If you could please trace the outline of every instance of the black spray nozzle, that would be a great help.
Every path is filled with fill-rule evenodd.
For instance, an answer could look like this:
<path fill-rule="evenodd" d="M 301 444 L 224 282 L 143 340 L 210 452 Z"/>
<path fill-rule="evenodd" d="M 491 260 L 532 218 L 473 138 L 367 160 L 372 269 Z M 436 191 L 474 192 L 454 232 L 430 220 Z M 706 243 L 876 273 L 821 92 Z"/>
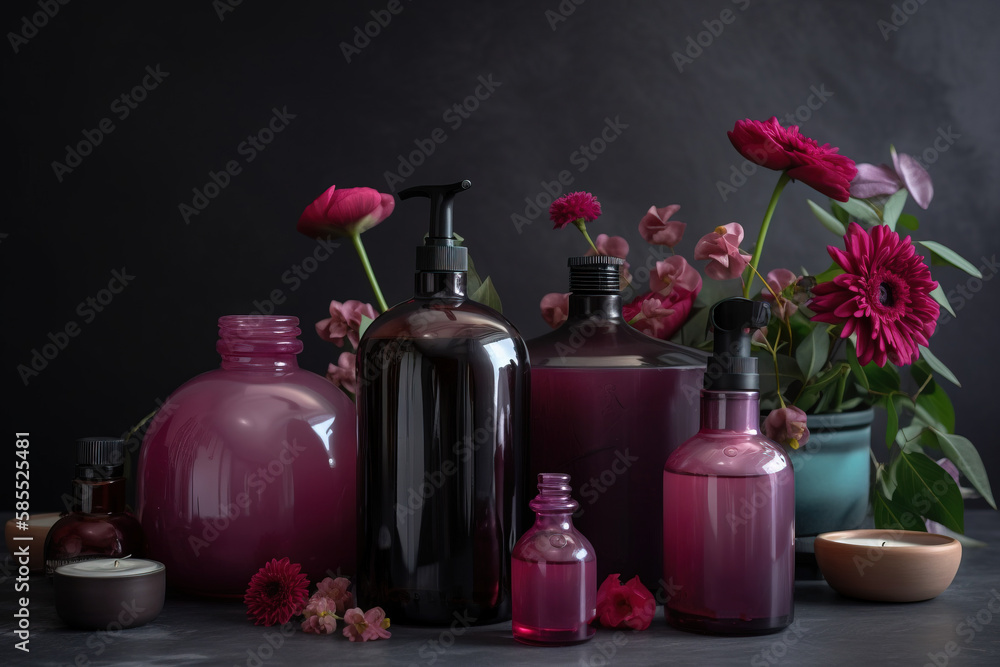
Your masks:
<path fill-rule="evenodd" d="M 468 271 L 467 248 L 456 246 L 453 231 L 453 201 L 454 195 L 470 188 L 472 183 L 467 179 L 456 183 L 445 185 L 426 185 L 410 187 L 398 193 L 401 200 L 417 197 L 425 197 L 431 200 L 429 233 L 422 246 L 417 248 L 417 270 L 446 272 L 457 271 Z"/>
<path fill-rule="evenodd" d="M 713 355 L 708 364 L 704 382 L 705 388 L 715 391 L 757 391 L 759 387 L 757 360 L 751 353 L 751 341 L 754 331 L 765 326 L 770 318 L 770 306 L 765 302 L 752 300 L 740 297 L 732 297 L 718 302 L 712 306 L 709 316 L 709 324 L 714 332 Z"/>

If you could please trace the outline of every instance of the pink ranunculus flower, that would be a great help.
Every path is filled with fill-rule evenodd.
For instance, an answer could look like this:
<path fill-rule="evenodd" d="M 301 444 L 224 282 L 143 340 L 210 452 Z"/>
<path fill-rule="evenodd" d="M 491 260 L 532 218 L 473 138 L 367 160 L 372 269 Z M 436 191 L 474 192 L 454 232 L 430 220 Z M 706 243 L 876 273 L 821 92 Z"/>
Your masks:
<path fill-rule="evenodd" d="M 579 221 L 590 222 L 596 220 L 601 214 L 601 205 L 593 194 L 581 191 L 567 194 L 555 200 L 550 207 L 550 218 L 554 223 L 554 229 L 560 229 L 571 223 Z"/>
<path fill-rule="evenodd" d="M 717 280 L 731 279 L 740 277 L 751 259 L 751 255 L 740 251 L 739 246 L 745 236 L 742 226 L 737 223 L 730 223 L 719 227 L 704 236 L 697 242 L 694 252 L 694 258 L 700 260 L 705 259 L 710 260 L 705 270 L 708 276 Z"/>
<path fill-rule="evenodd" d="M 686 227 L 685 223 L 670 219 L 681 207 L 675 204 L 664 207 L 651 206 L 639 223 L 639 232 L 643 239 L 652 244 L 674 247 L 681 241 Z"/>
<path fill-rule="evenodd" d="M 623 319 L 636 329 L 652 337 L 667 340 L 675 334 L 688 319 L 698 293 L 685 293 L 681 291 L 671 291 L 667 296 L 654 292 L 641 295 L 623 307 Z"/>
<path fill-rule="evenodd" d="M 350 608 L 353 603 L 353 595 L 349 590 L 350 582 L 347 578 L 341 577 L 333 578 L 327 577 L 318 584 L 318 592 L 312 598 L 322 597 L 331 600 L 335 605 L 338 614 L 344 614 L 347 608 Z"/>
<path fill-rule="evenodd" d="M 337 364 L 329 364 L 328 371 L 326 377 L 335 385 L 352 394 L 357 394 L 357 384 L 356 355 L 348 352 L 343 352 L 340 356 Z"/>
<path fill-rule="evenodd" d="M 346 611 L 344 618 L 345 626 L 343 630 L 343 635 L 353 641 L 365 642 L 382 638 L 387 639 L 392 636 L 388 630 L 390 623 L 381 607 L 375 607 L 364 613 L 360 608 L 353 608 Z"/>
<path fill-rule="evenodd" d="M 349 237 L 360 234 L 383 221 L 392 213 L 395 203 L 393 196 L 366 187 L 338 189 L 333 185 L 304 209 L 297 224 L 298 231 L 313 238 Z"/>
<path fill-rule="evenodd" d="M 359 342 L 359 332 L 363 315 L 373 320 L 377 318 L 377 313 L 373 305 L 355 300 L 349 300 L 342 303 L 332 299 L 329 307 L 330 317 L 317 322 L 315 326 L 317 333 L 321 338 L 338 346 L 343 346 L 345 336 L 356 350 Z"/>
<path fill-rule="evenodd" d="M 788 445 L 795 449 L 808 442 L 810 435 L 807 424 L 807 416 L 802 410 L 794 406 L 788 406 L 783 408 L 772 410 L 764 422 L 763 427 L 766 436 L 771 439 L 784 445 Z"/>
<path fill-rule="evenodd" d="M 600 255 L 617 257 L 626 260 L 629 250 L 629 245 L 626 239 L 619 236 L 610 236 L 606 234 L 599 234 L 595 242 L 596 252 L 593 247 L 587 250 L 586 256 Z M 625 260 L 620 270 L 621 277 L 625 282 L 630 283 L 632 277 L 629 271 L 629 263 Z"/>
<path fill-rule="evenodd" d="M 701 290 L 703 285 L 700 273 L 688 263 L 686 259 L 678 254 L 656 263 L 655 272 L 650 273 L 650 291 L 665 295 L 672 293 L 679 293 L 683 296 L 691 294 L 697 295 Z"/>
<path fill-rule="evenodd" d="M 859 198 L 869 198 L 879 196 L 891 196 L 902 188 L 906 188 L 917 204 L 923 209 L 927 209 L 933 196 L 933 184 L 929 175 L 916 159 L 909 155 L 897 152 L 891 147 L 893 166 L 864 163 L 857 165 L 858 172 L 850 187 L 850 195 Z"/>
<path fill-rule="evenodd" d="M 314 595 L 310 600 L 303 612 L 304 620 L 301 625 L 301 629 L 306 633 L 325 634 L 332 634 L 336 631 L 337 621 L 336 610 L 334 601 L 328 598 Z"/>
<path fill-rule="evenodd" d="M 838 154 L 838 149 L 825 144 L 821 146 L 814 140 L 801 134 L 798 126 L 782 127 L 773 116 L 768 121 L 740 120 L 728 134 L 732 144 L 744 157 L 759 165 L 773 170 L 784 171 L 794 180 L 799 180 L 827 196 L 839 201 L 847 201 L 850 196 L 849 189 L 851 182 L 857 174 L 857 168 L 853 160 Z"/>
<path fill-rule="evenodd" d="M 599 622 L 606 627 L 623 629 L 644 630 L 651 624 L 656 608 L 656 602 L 652 594 L 641 582 L 637 575 L 624 585 L 620 583 L 619 574 L 610 574 L 598 589 L 596 611 Z"/>
<path fill-rule="evenodd" d="M 549 293 L 542 298 L 540 305 L 542 317 L 553 329 L 557 328 L 565 322 L 568 316 L 568 304 L 570 293 Z"/>
<path fill-rule="evenodd" d="M 784 290 L 796 284 L 799 278 L 795 273 L 787 269 L 779 268 L 769 272 L 766 277 L 766 281 L 770 289 L 766 287 L 762 289 L 761 294 L 764 300 L 770 302 L 772 314 L 782 320 L 786 320 L 798 310 L 798 305 L 787 296 L 783 294 Z M 773 291 L 779 295 L 780 301 L 776 302 Z"/>

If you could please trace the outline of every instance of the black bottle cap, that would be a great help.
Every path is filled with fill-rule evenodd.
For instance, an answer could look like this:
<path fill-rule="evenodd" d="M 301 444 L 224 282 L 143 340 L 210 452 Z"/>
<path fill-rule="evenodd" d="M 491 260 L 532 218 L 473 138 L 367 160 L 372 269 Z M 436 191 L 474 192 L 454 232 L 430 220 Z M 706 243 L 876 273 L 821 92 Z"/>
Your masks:
<path fill-rule="evenodd" d="M 596 255 L 594 256 L 572 257 L 568 259 L 568 265 L 570 269 L 570 291 L 575 294 L 618 294 L 620 290 L 620 268 L 624 263 L 623 259 L 611 256 Z"/>
<path fill-rule="evenodd" d="M 732 297 L 718 302 L 712 306 L 708 321 L 714 332 L 713 355 L 709 361 L 704 379 L 704 388 L 714 391 L 757 391 L 759 387 L 757 359 L 751 355 L 751 340 L 754 331 L 765 326 L 770 318 L 770 306 L 765 302 L 752 300 L 740 297 Z"/>
<path fill-rule="evenodd" d="M 77 439 L 77 456 L 76 477 L 84 479 L 105 479 L 124 476 L 125 442 L 122 438 L 104 437 L 89 437 Z"/>
<path fill-rule="evenodd" d="M 425 197 L 431 199 L 429 233 L 423 245 L 417 247 L 416 264 L 417 271 L 442 272 L 463 272 L 468 270 L 467 248 L 460 246 L 456 246 L 453 234 L 453 201 L 454 195 L 470 188 L 472 184 L 468 179 L 456 183 L 445 185 L 426 185 L 410 187 L 398 193 L 401 200 L 417 197 Z"/>

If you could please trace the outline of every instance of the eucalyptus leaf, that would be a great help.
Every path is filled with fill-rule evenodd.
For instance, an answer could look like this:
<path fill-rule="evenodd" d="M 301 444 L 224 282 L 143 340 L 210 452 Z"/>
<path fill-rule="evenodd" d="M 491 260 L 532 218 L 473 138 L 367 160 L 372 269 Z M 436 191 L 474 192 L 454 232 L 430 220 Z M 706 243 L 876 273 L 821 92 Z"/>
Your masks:
<path fill-rule="evenodd" d="M 873 491 L 872 504 L 873 516 L 876 528 L 882 529 L 899 530 L 926 531 L 926 527 L 923 521 L 906 506 L 900 503 L 895 502 L 885 494 L 880 486 L 876 486 Z"/>
<path fill-rule="evenodd" d="M 894 367 L 888 364 L 884 367 L 880 367 L 873 362 L 871 362 L 862 368 L 868 380 L 870 389 L 882 393 L 890 393 L 900 390 L 900 379 L 898 373 Z"/>
<path fill-rule="evenodd" d="M 882 404 L 886 412 L 887 418 L 885 441 L 887 447 L 891 447 L 892 443 L 894 442 L 899 431 L 899 418 L 896 403 L 893 396 L 884 396 Z"/>
<path fill-rule="evenodd" d="M 858 382 L 863 386 L 867 392 L 870 388 L 870 384 L 867 376 L 859 363 L 853 341 L 849 341 L 847 345 L 847 358 L 853 375 Z"/>
<path fill-rule="evenodd" d="M 871 225 L 880 225 L 881 221 L 876 210 L 871 205 L 864 201 L 852 197 L 846 202 L 838 202 L 838 205 L 844 209 L 852 219 Z"/>
<path fill-rule="evenodd" d="M 840 403 L 840 411 L 842 412 L 851 410 L 859 406 L 863 403 L 863 399 L 860 397 L 855 397 L 845 400 Z"/>
<path fill-rule="evenodd" d="M 911 425 L 901 428 L 896 435 L 895 441 L 902 451 L 923 452 L 924 444 L 937 446 L 936 438 L 927 426 L 919 423 L 911 423 Z"/>
<path fill-rule="evenodd" d="M 955 465 L 974 487 L 993 508 L 997 508 L 985 468 L 978 452 L 973 444 L 967 439 L 961 436 L 942 432 L 933 428 L 929 430 L 936 436 L 941 450 Z"/>
<path fill-rule="evenodd" d="M 949 473 L 923 453 L 905 452 L 900 453 L 893 465 L 897 468 L 896 474 L 897 486 L 893 494 L 893 500 L 912 508 L 920 515 L 944 525 L 954 531 L 964 533 L 963 503 L 959 487 Z"/>
<path fill-rule="evenodd" d="M 917 397 L 914 409 L 915 414 L 918 419 L 929 426 L 937 427 L 948 433 L 954 433 L 955 427 L 955 413 L 953 405 L 946 392 L 935 382 L 931 380 Z"/>
<path fill-rule="evenodd" d="M 816 375 L 825 365 L 829 351 L 829 335 L 825 326 L 816 326 L 799 345 L 795 352 L 795 357 L 803 376 L 806 381 Z"/>
<path fill-rule="evenodd" d="M 831 211 L 838 221 L 840 221 L 845 228 L 849 222 L 850 217 L 847 211 L 835 200 L 831 200 Z"/>
<path fill-rule="evenodd" d="M 826 228 L 838 236 L 844 236 L 846 233 L 846 229 L 843 223 L 831 214 L 811 200 L 806 200 L 813 213 Z"/>
<path fill-rule="evenodd" d="M 493 285 L 491 278 L 488 276 L 482 283 L 479 289 L 470 294 L 470 299 L 490 307 L 497 311 L 502 313 L 502 304 L 499 296 Z"/>
<path fill-rule="evenodd" d="M 940 284 L 930 292 L 930 296 L 942 307 L 950 313 L 954 318 L 956 314 L 952 307 L 948 298 Z"/>
<path fill-rule="evenodd" d="M 924 360 L 932 370 L 951 382 L 957 386 L 961 387 L 961 384 L 951 370 L 925 347 L 918 345 L 918 349 L 920 353 L 920 358 Z"/>
<path fill-rule="evenodd" d="M 932 252 L 932 264 L 942 264 L 952 266 L 961 270 L 973 276 L 981 279 L 982 275 L 978 268 L 973 264 L 954 251 L 939 243 L 931 241 L 919 241 L 919 243 Z"/>
<path fill-rule="evenodd" d="M 910 214 L 903 213 L 899 216 L 898 225 L 912 231 L 917 231 L 919 227 L 919 222 L 917 218 Z"/>
<path fill-rule="evenodd" d="M 882 216 L 883 223 L 893 230 L 895 230 L 897 222 L 903 210 L 908 194 L 905 188 L 898 191 L 888 198 L 884 206 Z"/>

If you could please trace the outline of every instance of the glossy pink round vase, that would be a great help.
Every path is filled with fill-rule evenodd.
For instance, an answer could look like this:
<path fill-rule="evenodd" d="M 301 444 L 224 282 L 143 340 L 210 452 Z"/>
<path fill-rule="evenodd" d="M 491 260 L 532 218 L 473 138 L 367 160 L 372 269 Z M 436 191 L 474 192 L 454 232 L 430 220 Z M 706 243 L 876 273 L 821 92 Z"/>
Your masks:
<path fill-rule="evenodd" d="M 250 579 L 269 559 L 289 557 L 316 583 L 332 572 L 354 574 L 356 554 L 356 415 L 354 405 L 341 390 L 322 377 L 299 368 L 296 356 L 302 349 L 297 318 L 276 316 L 227 316 L 219 319 L 221 368 L 197 376 L 177 389 L 165 402 L 147 432 L 140 455 L 137 492 L 139 517 L 148 540 L 148 554 L 165 565 L 170 588 L 210 596 L 243 596 Z"/>

